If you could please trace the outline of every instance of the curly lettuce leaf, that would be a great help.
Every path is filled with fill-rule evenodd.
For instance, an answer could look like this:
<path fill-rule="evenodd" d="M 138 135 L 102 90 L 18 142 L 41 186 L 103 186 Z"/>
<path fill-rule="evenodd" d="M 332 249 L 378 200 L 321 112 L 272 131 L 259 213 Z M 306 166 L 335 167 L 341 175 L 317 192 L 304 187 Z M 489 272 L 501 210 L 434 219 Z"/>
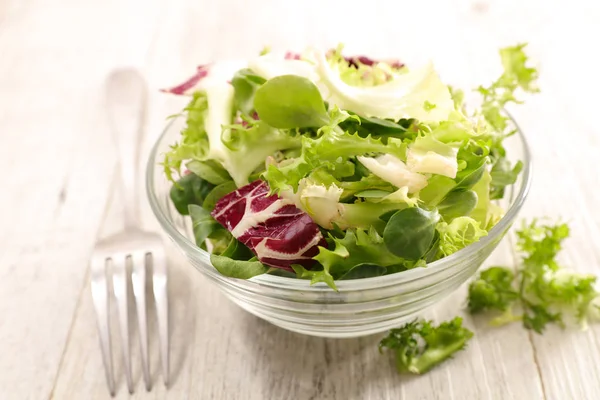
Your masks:
<path fill-rule="evenodd" d="M 457 352 L 465 348 L 469 340 L 473 337 L 473 333 L 468 329 L 462 326 L 462 318 L 456 316 L 453 320 L 442 323 L 435 327 L 432 321 L 414 321 L 406 324 L 400 328 L 392 329 L 386 337 L 382 339 L 379 345 L 380 354 L 385 348 L 395 352 L 398 373 L 423 374 L 450 358 Z"/>
<path fill-rule="evenodd" d="M 333 251 L 320 246 L 318 255 L 314 257 L 323 267 L 331 275 L 336 279 L 342 276 L 358 265 L 365 264 L 373 264 L 383 267 L 404 263 L 405 260 L 395 255 L 388 250 L 381 236 L 373 229 L 366 230 L 360 229 L 348 229 L 343 238 L 337 238 L 330 235 L 330 239 L 333 243 Z"/>
<path fill-rule="evenodd" d="M 314 139 L 306 136 L 302 136 L 302 153 L 300 157 L 291 160 L 287 160 L 279 165 L 270 165 L 263 176 L 267 181 L 272 191 L 276 192 L 290 188 L 296 190 L 301 179 L 315 169 L 324 168 L 333 174 L 345 167 L 347 161 L 352 157 L 373 153 L 385 153 L 400 156 L 405 152 L 402 143 L 396 142 L 385 144 L 380 140 L 370 137 L 362 137 L 344 132 L 340 132 L 335 129 L 325 131 L 320 137 Z"/>
<path fill-rule="evenodd" d="M 596 288 L 597 276 L 573 271 L 561 267 L 555 259 L 562 247 L 562 243 L 569 234 L 569 228 L 565 223 L 545 224 L 534 220 L 517 231 L 517 247 L 522 254 L 521 261 L 518 265 L 515 274 L 503 267 L 495 267 L 482 271 L 479 276 L 471 285 L 469 291 L 469 308 L 472 313 L 481 311 L 494 310 L 505 311 L 502 315 L 493 319 L 492 324 L 498 325 L 521 320 L 524 327 L 541 334 L 549 324 L 555 324 L 563 328 L 567 319 L 576 320 L 584 329 L 590 319 L 599 320 L 599 307 L 600 293 Z"/>
<path fill-rule="evenodd" d="M 198 175 L 214 184 L 220 184 L 232 179 L 238 187 L 248 183 L 250 175 L 265 162 L 266 158 L 278 151 L 300 147 L 300 138 L 257 121 L 245 126 L 232 124 L 233 115 L 234 89 L 228 82 L 214 82 L 201 91 L 195 93 L 192 100 L 186 109 L 186 126 L 181 133 L 181 141 L 173 146 L 171 150 L 165 154 L 164 165 L 166 176 L 173 181 L 173 173 L 179 173 L 183 162 L 188 162 L 188 168 L 193 169 Z"/>
<path fill-rule="evenodd" d="M 341 80 L 348 85 L 359 87 L 370 87 L 380 85 L 390 81 L 393 77 L 403 65 L 397 62 L 390 63 L 384 62 L 378 62 L 365 57 L 345 57 L 342 53 L 343 45 L 339 44 L 337 48 L 327 54 L 326 57 L 332 68 L 337 71 Z"/>
<path fill-rule="evenodd" d="M 463 248 L 477 241 L 482 237 L 487 236 L 487 231 L 481 228 L 478 222 L 472 218 L 463 216 L 454 219 L 449 223 L 443 221 L 439 223 L 436 228 L 440 235 L 439 250 L 441 256 L 447 256 L 454 253 Z"/>
<path fill-rule="evenodd" d="M 523 102 L 516 98 L 516 91 L 520 89 L 524 92 L 533 93 L 540 92 L 537 86 L 538 70 L 528 65 L 528 58 L 524 50 L 527 44 L 521 44 L 500 49 L 500 56 L 504 71 L 502 75 L 488 87 L 480 86 L 477 90 L 482 96 L 481 114 L 494 132 L 491 136 L 490 153 L 492 164 L 492 171 L 491 196 L 494 200 L 504 197 L 504 187 L 514 183 L 522 168 L 522 163 L 518 162 L 513 166 L 506 158 L 506 152 L 502 144 L 504 138 L 515 133 L 516 128 L 504 110 L 507 104 L 512 103 L 519 104 Z"/>
<path fill-rule="evenodd" d="M 477 89 L 483 97 L 481 111 L 485 119 L 495 131 L 502 133 L 507 133 L 507 129 L 510 128 L 510 118 L 501 110 L 509 103 L 521 103 L 515 96 L 515 91 L 519 88 L 525 92 L 534 93 L 539 91 L 537 85 L 538 71 L 534 68 L 527 65 L 528 61 L 528 57 L 524 51 L 526 44 L 521 44 L 500 49 L 500 56 L 504 71 L 500 77 L 488 87 L 481 86 Z"/>
<path fill-rule="evenodd" d="M 468 291 L 468 306 L 469 312 L 473 314 L 493 310 L 504 312 L 510 308 L 518 296 L 517 291 L 513 289 L 514 272 L 510 269 L 505 267 L 494 266 L 482 271 L 476 279 L 470 283 Z"/>
<path fill-rule="evenodd" d="M 184 110 L 186 117 L 186 126 L 181 133 L 181 138 L 179 142 L 172 145 L 170 150 L 164 154 L 163 164 L 165 175 L 170 181 L 175 182 L 175 176 L 181 172 L 181 166 L 183 162 L 192 159 L 204 159 L 207 154 L 209 146 L 208 136 L 205 127 L 205 121 L 208 108 L 208 100 L 205 92 L 196 92 L 190 102 Z"/>

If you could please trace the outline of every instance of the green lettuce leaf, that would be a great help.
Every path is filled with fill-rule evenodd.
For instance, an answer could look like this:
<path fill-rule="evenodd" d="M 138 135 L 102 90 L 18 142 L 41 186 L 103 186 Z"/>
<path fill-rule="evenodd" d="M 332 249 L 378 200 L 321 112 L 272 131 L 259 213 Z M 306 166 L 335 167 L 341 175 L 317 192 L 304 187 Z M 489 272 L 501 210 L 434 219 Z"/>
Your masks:
<path fill-rule="evenodd" d="M 232 239 L 232 235 L 211 216 L 209 211 L 197 205 L 192 204 L 188 206 L 190 216 L 192 221 L 192 225 L 195 241 L 198 247 L 205 249 L 207 248 L 206 241 L 210 239 L 211 250 L 213 253 L 218 254 L 222 253 L 228 246 Z"/>
<path fill-rule="evenodd" d="M 479 222 L 480 226 L 484 229 L 488 230 L 496 224 L 504 214 L 503 210 L 497 205 L 492 202 L 490 196 L 491 174 L 486 170 L 484 170 L 481 179 L 474 185 L 472 189 L 477 195 L 477 203 L 471 212 L 470 217 Z"/>
<path fill-rule="evenodd" d="M 500 50 L 500 56 L 504 71 L 500 77 L 488 87 L 481 86 L 477 89 L 483 97 L 482 107 L 481 108 L 483 116 L 494 130 L 501 133 L 505 133 L 510 128 L 509 123 L 509 117 L 501 110 L 509 103 L 521 103 L 515 96 L 515 91 L 519 88 L 526 92 L 533 93 L 540 91 L 536 84 L 538 73 L 536 69 L 527 65 L 528 61 L 528 57 L 524 51 L 526 44 L 520 44 L 518 45 L 504 48 Z"/>
<path fill-rule="evenodd" d="M 175 183 L 174 175 L 181 173 L 181 166 L 183 162 L 192 159 L 205 159 L 209 147 L 208 136 L 205 127 L 205 120 L 208 108 L 208 104 L 207 97 L 205 92 L 196 92 L 190 102 L 184 110 L 186 117 L 186 127 L 182 130 L 180 142 L 174 144 L 169 151 L 164 154 L 163 166 L 166 177 Z"/>
<path fill-rule="evenodd" d="M 381 236 L 373 229 L 366 230 L 360 229 L 348 229 L 343 238 L 329 237 L 333 244 L 333 251 L 320 246 L 318 255 L 314 257 L 333 278 L 337 279 L 346 274 L 355 267 L 362 264 L 372 264 L 383 267 L 404 263 L 405 260 L 395 255 L 388 250 Z"/>
<path fill-rule="evenodd" d="M 326 58 L 332 68 L 338 73 L 341 80 L 348 85 L 359 87 L 370 87 L 380 85 L 390 81 L 393 77 L 394 73 L 398 72 L 399 68 L 394 68 L 387 63 L 383 62 L 381 63 L 377 62 L 370 65 L 367 65 L 361 62 L 360 59 L 354 58 L 351 63 L 342 55 L 343 45 L 339 44 L 335 50 L 327 54 Z"/>
<path fill-rule="evenodd" d="M 332 174 L 343 167 L 351 157 L 373 153 L 384 153 L 400 155 L 404 154 L 404 146 L 400 143 L 395 142 L 386 144 L 372 137 L 362 137 L 333 129 L 325 132 L 319 137 L 315 139 L 304 136 L 302 138 L 302 153 L 300 157 L 291 160 L 287 160 L 279 165 L 270 165 L 263 176 L 268 183 L 272 191 L 277 192 L 291 188 L 296 190 L 301 179 L 317 168 L 325 168 Z"/>
<path fill-rule="evenodd" d="M 178 212 L 182 215 L 189 215 L 188 206 L 191 204 L 202 205 L 206 198 L 214 188 L 215 186 L 193 173 L 185 175 L 172 185 L 170 192 L 170 198 Z"/>
<path fill-rule="evenodd" d="M 182 133 L 182 140 L 173 146 L 171 150 L 165 154 L 164 164 L 166 176 L 171 180 L 174 172 L 180 172 L 182 161 L 188 161 L 188 167 L 194 169 L 197 174 L 215 184 L 226 182 L 231 177 L 238 187 L 245 185 L 255 170 L 263 165 L 267 157 L 272 155 L 278 151 L 300 147 L 300 139 L 288 133 L 271 127 L 259 121 L 246 126 L 232 125 L 234 90 L 226 81 L 222 85 L 214 84 L 206 87 L 204 91 L 196 92 L 190 104 L 185 110 L 187 114 L 186 126 Z"/>
<path fill-rule="evenodd" d="M 249 69 L 243 69 L 236 72 L 231 83 L 234 89 L 234 108 L 247 116 L 251 116 L 254 109 L 254 98 L 257 90 L 266 80 L 259 76 Z"/>
<path fill-rule="evenodd" d="M 482 237 L 487 235 L 487 231 L 481 228 L 478 222 L 472 218 L 463 216 L 454 219 L 449 223 L 443 221 L 439 223 L 436 228 L 440 236 L 439 251 L 441 256 L 447 256 L 477 241 Z"/>

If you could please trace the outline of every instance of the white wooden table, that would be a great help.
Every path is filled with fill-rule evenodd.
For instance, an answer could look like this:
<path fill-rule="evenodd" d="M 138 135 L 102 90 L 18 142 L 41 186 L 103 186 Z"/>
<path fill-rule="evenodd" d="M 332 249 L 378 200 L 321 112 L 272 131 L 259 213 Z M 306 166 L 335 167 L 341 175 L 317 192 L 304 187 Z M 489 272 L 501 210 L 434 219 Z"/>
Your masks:
<path fill-rule="evenodd" d="M 345 41 L 348 51 L 420 61 L 432 55 L 445 80 L 466 88 L 487 82 L 499 72 L 498 47 L 528 40 L 529 52 L 540 67 L 542 93 L 514 112 L 531 143 L 535 162 L 534 186 L 522 215 L 563 217 L 571 223 L 572 233 L 562 257 L 564 263 L 581 271 L 600 273 L 600 138 L 597 126 L 600 87 L 597 60 L 600 6 L 592 0 L 552 1 L 534 0 L 372 1 L 113 0 L 1 0 L 0 9 L 0 399 L 108 399 L 89 290 L 87 261 L 96 238 L 119 227 L 119 215 L 110 208 L 115 192 L 115 159 L 103 105 L 103 82 L 111 67 L 134 64 L 144 71 L 153 90 L 149 122 L 150 142 L 160 133 L 165 117 L 181 108 L 182 100 L 158 94 L 157 88 L 179 82 L 200 63 L 220 58 L 253 56 L 267 43 L 278 49 L 301 49 L 306 45 L 331 46 Z M 485 322 L 466 317 L 466 324 L 476 332 L 476 339 L 452 361 L 422 377 L 407 378 L 396 375 L 389 359 L 377 353 L 378 336 L 349 340 L 328 340 L 292 334 L 255 318 L 233 305 L 175 253 L 171 259 L 172 349 L 173 384 L 167 392 L 158 382 L 150 394 L 144 392 L 138 363 L 135 370 L 137 393 L 131 398 L 208 399 L 517 399 L 600 400 L 600 325 L 583 332 L 565 332 L 551 329 L 541 337 L 528 333 L 517 324 L 499 329 L 487 328 Z M 427 315 L 441 320 L 464 312 L 464 288 Z M 511 264 L 513 256 L 506 242 L 494 254 L 489 263 Z M 120 375 L 118 399 L 130 396 Z M 157 352 L 152 357 L 154 375 L 159 383 Z M 156 223 L 146 208 L 147 227 L 156 229 Z"/>

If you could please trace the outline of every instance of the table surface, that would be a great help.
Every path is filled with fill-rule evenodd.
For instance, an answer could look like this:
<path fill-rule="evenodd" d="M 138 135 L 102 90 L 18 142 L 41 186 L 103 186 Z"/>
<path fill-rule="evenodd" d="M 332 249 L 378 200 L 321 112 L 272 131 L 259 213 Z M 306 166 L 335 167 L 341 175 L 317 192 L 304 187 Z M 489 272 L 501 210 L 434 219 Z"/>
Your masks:
<path fill-rule="evenodd" d="M 571 223 L 572 233 L 560 260 L 578 270 L 600 274 L 600 167 L 600 138 L 592 120 L 598 115 L 597 40 L 600 35 L 600 8 L 595 1 L 573 0 L 567 4 L 539 0 L 367 1 L 188 0 L 104 1 L 54 0 L 2 0 L 0 6 L 0 207 L 0 399 L 108 399 L 89 289 L 88 258 L 97 238 L 119 228 L 120 219 L 115 192 L 116 161 L 103 102 L 104 78 L 113 67 L 133 65 L 143 70 L 152 89 L 145 154 L 159 133 L 166 116 L 180 109 L 183 100 L 158 93 L 158 88 L 176 83 L 194 70 L 196 65 L 216 59 L 254 56 L 265 44 L 277 49 L 302 49 L 305 45 L 331 46 L 345 41 L 349 53 L 366 53 L 418 62 L 432 57 L 445 80 L 465 89 L 487 82 L 499 73 L 497 48 L 527 40 L 531 57 L 540 68 L 541 93 L 513 111 L 530 141 L 535 164 L 534 184 L 521 216 L 558 216 Z M 467 350 L 422 378 L 396 376 L 389 359 L 377 353 L 376 345 L 381 336 L 342 340 L 306 337 L 277 328 L 240 310 L 173 252 L 170 268 L 172 327 L 172 385 L 167 391 L 159 382 L 151 393 L 144 392 L 138 362 L 134 362 L 135 395 L 130 396 L 119 373 L 117 398 L 224 399 L 600 399 L 600 326 L 593 326 L 585 332 L 550 329 L 542 336 L 531 334 L 517 324 L 493 330 L 482 321 L 465 316 L 465 323 L 477 333 Z M 465 287 L 426 315 L 441 320 L 464 312 Z M 514 256 L 508 243 L 501 244 L 488 263 L 511 264 Z M 160 382 L 156 339 L 152 339 L 152 368 L 155 381 Z M 148 229 L 158 228 L 146 205 L 143 218 Z"/>

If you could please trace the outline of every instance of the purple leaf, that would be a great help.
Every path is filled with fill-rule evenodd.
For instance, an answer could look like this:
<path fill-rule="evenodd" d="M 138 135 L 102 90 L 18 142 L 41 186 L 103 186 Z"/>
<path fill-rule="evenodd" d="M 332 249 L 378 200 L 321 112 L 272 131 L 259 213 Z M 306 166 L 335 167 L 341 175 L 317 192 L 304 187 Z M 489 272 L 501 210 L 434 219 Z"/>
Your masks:
<path fill-rule="evenodd" d="M 299 209 L 290 201 L 275 195 L 269 195 L 269 188 L 266 182 L 257 180 L 223 197 L 216 205 L 212 215 L 218 222 L 231 232 L 233 236 L 252 250 L 263 264 L 292 271 L 291 265 L 298 264 L 307 268 L 312 266 L 315 262 L 312 258 L 318 253 L 318 246 L 327 247 L 326 242 L 317 225 L 307 214 Z"/>
<path fill-rule="evenodd" d="M 199 65 L 197 69 L 196 73 L 184 82 L 174 87 L 167 89 L 161 89 L 162 92 L 175 94 L 178 95 L 191 95 L 196 87 L 200 81 L 208 75 L 210 67 L 210 65 Z"/>

